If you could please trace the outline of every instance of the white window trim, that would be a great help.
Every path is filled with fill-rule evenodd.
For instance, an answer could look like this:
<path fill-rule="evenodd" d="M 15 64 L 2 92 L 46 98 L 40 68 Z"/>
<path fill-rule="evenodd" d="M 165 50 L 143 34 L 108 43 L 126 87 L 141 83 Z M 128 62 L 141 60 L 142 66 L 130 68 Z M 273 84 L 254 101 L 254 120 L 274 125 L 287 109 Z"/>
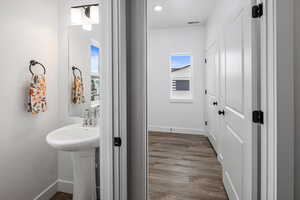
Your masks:
<path fill-rule="evenodd" d="M 173 53 L 169 55 L 169 67 L 168 65 L 169 72 L 169 102 L 172 103 L 193 103 L 194 99 L 194 78 L 194 57 L 192 53 L 190 52 L 185 52 L 181 53 Z M 181 77 L 178 76 L 178 78 L 189 78 L 190 80 L 190 92 L 191 94 L 189 98 L 176 98 L 172 97 L 172 85 L 171 68 L 172 61 L 171 58 L 173 56 L 190 56 L 191 58 L 191 76 L 189 77 L 185 76 Z"/>

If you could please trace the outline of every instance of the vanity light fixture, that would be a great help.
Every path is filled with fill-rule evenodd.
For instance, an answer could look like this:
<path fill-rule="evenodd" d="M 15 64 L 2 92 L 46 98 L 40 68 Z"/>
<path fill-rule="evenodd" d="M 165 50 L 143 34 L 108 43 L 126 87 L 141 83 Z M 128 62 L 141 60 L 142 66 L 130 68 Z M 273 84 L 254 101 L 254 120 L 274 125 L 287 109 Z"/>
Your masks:
<path fill-rule="evenodd" d="M 155 5 L 153 8 L 154 11 L 157 12 L 161 12 L 163 10 L 163 6 L 159 5 Z"/>
<path fill-rule="evenodd" d="M 99 4 L 92 4 L 90 5 L 85 5 L 72 7 L 71 10 L 70 15 L 71 13 L 70 19 L 71 17 L 71 25 L 81 25 L 84 30 L 92 31 L 92 25 L 95 24 L 99 24 Z"/>

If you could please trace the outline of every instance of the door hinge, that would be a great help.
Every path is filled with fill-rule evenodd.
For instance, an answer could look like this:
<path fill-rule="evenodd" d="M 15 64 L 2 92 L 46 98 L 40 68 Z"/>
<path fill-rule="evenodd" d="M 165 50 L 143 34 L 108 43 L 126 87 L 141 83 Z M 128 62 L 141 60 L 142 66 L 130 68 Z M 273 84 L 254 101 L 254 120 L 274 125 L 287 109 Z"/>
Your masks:
<path fill-rule="evenodd" d="M 115 137 L 114 140 L 114 146 L 119 147 L 122 145 L 122 139 L 119 137 Z"/>
<path fill-rule="evenodd" d="M 205 88 L 205 95 L 207 95 L 207 90 Z"/>
<path fill-rule="evenodd" d="M 205 121 L 205 126 L 209 125 L 208 124 L 208 121 Z"/>
<path fill-rule="evenodd" d="M 255 18 L 261 18 L 263 15 L 263 3 L 259 3 L 261 4 L 255 5 L 252 7 L 252 17 Z"/>
<path fill-rule="evenodd" d="M 207 59 L 205 57 L 205 65 L 207 63 Z"/>
<path fill-rule="evenodd" d="M 257 111 L 253 111 L 253 122 L 256 123 L 260 124 L 264 124 L 264 115 L 263 111 L 259 110 L 255 110 Z"/>

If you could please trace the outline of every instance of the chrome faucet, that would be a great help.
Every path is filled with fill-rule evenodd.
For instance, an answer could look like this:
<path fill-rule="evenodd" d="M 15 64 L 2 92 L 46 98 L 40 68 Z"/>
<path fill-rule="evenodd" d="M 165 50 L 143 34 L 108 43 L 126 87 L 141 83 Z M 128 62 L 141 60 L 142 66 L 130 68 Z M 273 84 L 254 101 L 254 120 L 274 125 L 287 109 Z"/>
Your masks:
<path fill-rule="evenodd" d="M 88 127 L 89 126 L 90 116 L 90 110 L 89 109 L 85 109 L 83 116 L 83 127 Z"/>
<path fill-rule="evenodd" d="M 85 109 L 83 116 L 84 116 L 83 121 L 83 127 L 96 127 L 98 124 L 100 110 L 100 106 L 98 106 L 92 109 Z"/>
<path fill-rule="evenodd" d="M 100 106 L 96 106 L 98 107 L 93 108 L 91 117 L 90 122 L 90 126 L 95 127 L 98 125 L 99 116 L 100 110 Z"/>

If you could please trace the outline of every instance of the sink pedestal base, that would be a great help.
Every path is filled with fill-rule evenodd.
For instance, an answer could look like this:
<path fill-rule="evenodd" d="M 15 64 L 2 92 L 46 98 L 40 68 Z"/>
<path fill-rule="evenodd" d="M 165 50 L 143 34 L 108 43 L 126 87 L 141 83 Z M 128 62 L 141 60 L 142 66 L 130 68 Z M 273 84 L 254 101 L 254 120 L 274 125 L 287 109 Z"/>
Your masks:
<path fill-rule="evenodd" d="M 73 187 L 73 200 L 96 200 L 96 196 L 95 163 L 95 151 L 93 148 L 93 150 L 74 152 L 72 152 L 73 164 L 73 174 L 74 178 Z"/>

